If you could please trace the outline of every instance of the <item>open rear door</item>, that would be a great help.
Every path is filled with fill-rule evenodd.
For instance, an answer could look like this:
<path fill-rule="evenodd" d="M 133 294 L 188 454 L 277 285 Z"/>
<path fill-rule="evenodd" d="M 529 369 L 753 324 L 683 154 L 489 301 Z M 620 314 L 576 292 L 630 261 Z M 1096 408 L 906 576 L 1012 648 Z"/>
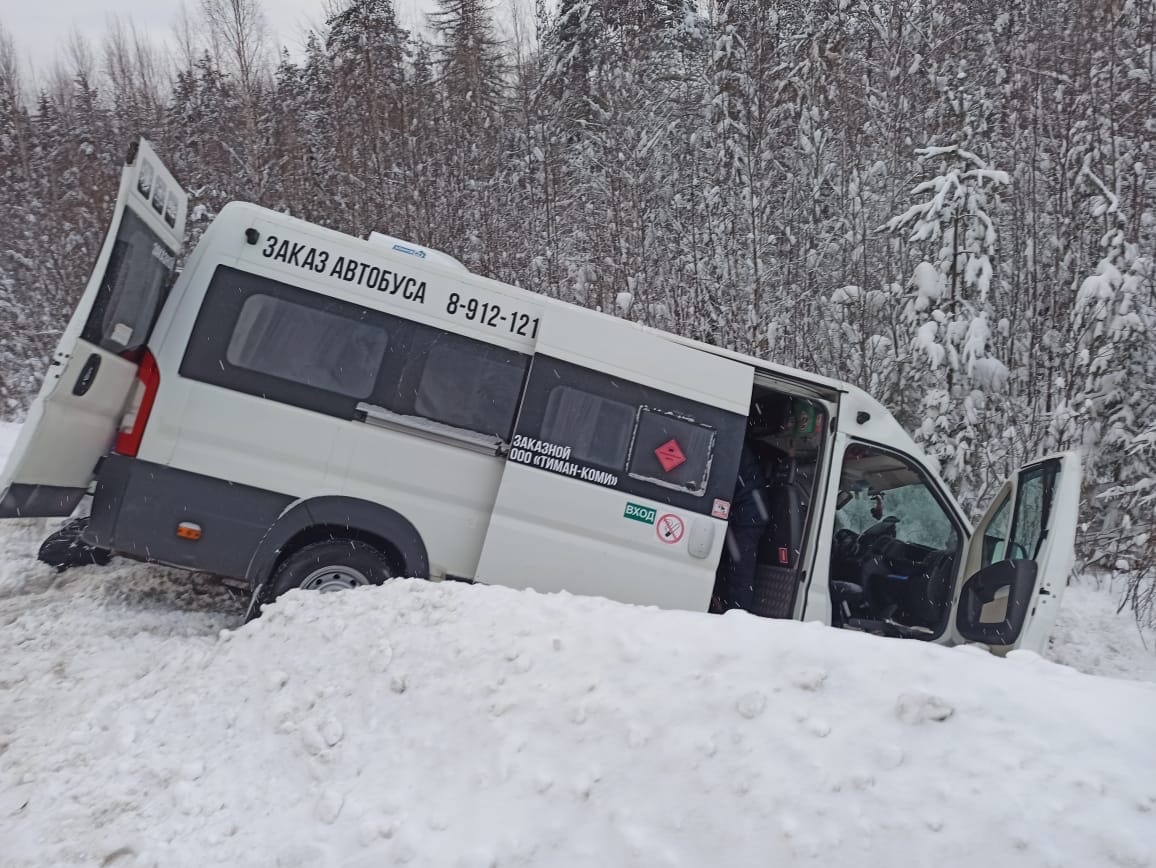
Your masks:
<path fill-rule="evenodd" d="M 1025 465 L 1003 486 L 978 525 L 967 550 L 965 579 L 957 590 L 955 620 L 956 641 L 984 642 L 1000 653 L 1019 648 L 1042 652 L 1053 628 L 1066 584 L 1075 560 L 1074 544 L 1080 495 L 1081 469 L 1078 455 L 1070 451 Z"/>
<path fill-rule="evenodd" d="M 69 515 L 86 492 L 99 459 L 111 447 L 149 337 L 170 288 L 183 241 L 188 197 L 144 139 L 131 148 L 122 176 L 111 224 L 87 285 L 58 344 L 41 387 L 0 478 L 0 517 Z"/>
<path fill-rule="evenodd" d="M 604 596 L 621 601 L 707 611 L 723 546 L 753 383 L 753 368 L 682 344 L 628 322 L 568 306 L 546 307 L 512 443 L 476 573 L 481 581 L 521 588 Z"/>

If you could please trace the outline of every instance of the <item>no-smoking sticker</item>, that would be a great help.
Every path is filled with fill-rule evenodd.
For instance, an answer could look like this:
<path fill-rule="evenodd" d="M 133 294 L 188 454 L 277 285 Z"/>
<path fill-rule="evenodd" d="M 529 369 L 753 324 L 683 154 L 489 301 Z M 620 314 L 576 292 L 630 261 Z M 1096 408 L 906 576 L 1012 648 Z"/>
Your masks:
<path fill-rule="evenodd" d="M 656 522 L 656 533 L 660 541 L 667 544 L 674 544 L 679 542 L 683 537 L 685 530 L 685 524 L 682 518 L 676 515 L 667 513 L 660 516 Z"/>

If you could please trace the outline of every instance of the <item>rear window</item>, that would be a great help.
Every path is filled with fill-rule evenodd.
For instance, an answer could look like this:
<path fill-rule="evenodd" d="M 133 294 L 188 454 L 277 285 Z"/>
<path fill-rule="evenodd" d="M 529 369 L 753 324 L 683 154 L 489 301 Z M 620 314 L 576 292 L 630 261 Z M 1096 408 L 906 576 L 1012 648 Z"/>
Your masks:
<path fill-rule="evenodd" d="M 115 353 L 137 350 L 146 344 L 170 288 L 175 271 L 176 254 L 161 242 L 158 236 L 133 211 L 125 209 L 96 300 L 81 335 L 84 340 Z"/>
<path fill-rule="evenodd" d="M 356 308 L 350 307 L 352 316 L 306 307 L 263 294 L 248 296 L 243 305 L 226 352 L 227 361 L 234 366 L 349 397 L 363 399 L 371 394 L 386 351 L 388 336 L 378 325 L 359 321 Z"/>

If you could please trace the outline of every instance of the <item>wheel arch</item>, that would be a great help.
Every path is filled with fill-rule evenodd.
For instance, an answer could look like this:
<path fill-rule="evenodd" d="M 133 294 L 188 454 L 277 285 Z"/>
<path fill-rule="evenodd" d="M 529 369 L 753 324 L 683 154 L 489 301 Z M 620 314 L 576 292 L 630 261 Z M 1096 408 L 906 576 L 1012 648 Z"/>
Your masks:
<path fill-rule="evenodd" d="M 254 589 L 267 579 L 285 556 L 305 545 L 331 538 L 356 539 L 375 546 L 388 557 L 401 576 L 420 578 L 429 578 L 428 552 L 420 534 L 412 523 L 397 511 L 377 503 L 345 496 L 324 496 L 298 502 L 285 511 L 263 537 L 250 561 L 245 578 Z"/>

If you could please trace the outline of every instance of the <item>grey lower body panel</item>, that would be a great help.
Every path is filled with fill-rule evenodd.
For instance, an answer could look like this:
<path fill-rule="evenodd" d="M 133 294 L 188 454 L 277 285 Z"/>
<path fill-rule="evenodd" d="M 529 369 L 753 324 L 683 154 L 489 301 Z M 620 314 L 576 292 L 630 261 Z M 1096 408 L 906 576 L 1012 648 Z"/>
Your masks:
<path fill-rule="evenodd" d="M 12 484 L 0 499 L 0 518 L 43 517 L 61 517 L 70 515 L 87 492 L 86 488 L 17 484 Z"/>
<path fill-rule="evenodd" d="M 102 462 L 85 542 L 136 558 L 242 579 L 260 542 L 294 497 L 122 456 L 110 455 Z M 177 537 L 177 526 L 188 521 L 201 527 L 200 540 Z"/>

